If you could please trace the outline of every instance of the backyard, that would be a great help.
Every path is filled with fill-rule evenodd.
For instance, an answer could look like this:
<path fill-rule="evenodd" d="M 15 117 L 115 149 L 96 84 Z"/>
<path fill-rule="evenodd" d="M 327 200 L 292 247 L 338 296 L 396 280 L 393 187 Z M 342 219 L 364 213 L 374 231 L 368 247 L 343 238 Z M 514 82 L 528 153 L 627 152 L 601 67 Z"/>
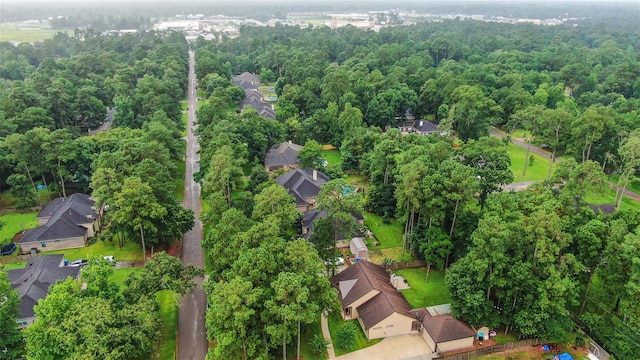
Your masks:
<path fill-rule="evenodd" d="M 323 155 L 325 159 L 328 163 L 330 165 L 335 165 L 341 162 L 341 155 L 340 151 L 336 149 L 328 150 L 324 149 L 326 150 L 323 150 Z"/>
<path fill-rule="evenodd" d="M 397 261 L 407 261 L 412 259 L 411 254 L 406 250 L 403 258 L 402 246 L 402 241 L 403 225 L 395 219 L 390 219 L 388 224 L 385 224 L 383 217 L 369 212 L 364 212 L 365 224 L 371 231 L 374 235 L 374 239 L 368 239 L 368 247 L 370 251 L 369 260 L 377 264 L 381 264 L 384 259 L 387 258 Z M 376 240 L 380 245 L 372 246 Z"/>
<path fill-rule="evenodd" d="M 36 218 L 37 214 L 36 212 L 31 212 L 29 213 L 11 213 L 1 216 L 0 217 L 0 223 L 3 225 L 0 229 L 0 245 L 9 243 L 17 233 L 23 230 L 34 228 L 38 226 L 38 222 Z"/>
<path fill-rule="evenodd" d="M 415 268 L 397 270 L 396 274 L 403 277 L 412 288 L 401 291 L 405 298 L 413 308 L 418 308 L 431 306 L 445 304 L 450 302 L 450 296 L 444 280 L 444 271 L 431 268 L 429 274 L 428 281 L 425 281 L 427 272 L 425 267 Z"/>

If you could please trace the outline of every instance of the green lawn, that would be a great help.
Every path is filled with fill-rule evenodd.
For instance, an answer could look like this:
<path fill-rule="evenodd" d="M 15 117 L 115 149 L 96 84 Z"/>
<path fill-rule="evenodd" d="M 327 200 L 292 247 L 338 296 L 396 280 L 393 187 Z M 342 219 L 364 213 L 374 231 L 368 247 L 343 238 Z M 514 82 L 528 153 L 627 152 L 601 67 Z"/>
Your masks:
<path fill-rule="evenodd" d="M 142 252 L 141 247 L 138 243 L 131 241 L 126 242 L 124 247 L 120 248 L 118 247 L 116 242 L 106 241 L 98 241 L 95 243 L 83 248 L 58 250 L 45 252 L 42 252 L 46 254 L 64 254 L 66 259 L 70 260 L 81 259 L 87 259 L 105 256 L 114 256 L 117 261 L 123 261 L 142 260 Z"/>
<path fill-rule="evenodd" d="M 540 156 L 532 152 L 529 153 L 529 157 L 534 155 L 534 163 L 527 166 L 526 175 L 522 175 L 524 167 L 526 154 L 526 149 L 523 148 L 514 144 L 510 144 L 507 148 L 507 151 L 511 159 L 511 170 L 514 175 L 514 182 L 546 180 L 547 176 L 550 160 Z"/>
<path fill-rule="evenodd" d="M 592 194 L 585 197 L 585 201 L 591 204 L 601 205 L 602 204 L 614 204 L 615 197 L 616 191 L 610 188 L 603 194 Z M 632 209 L 630 208 L 640 209 L 640 204 L 636 201 L 625 196 L 622 200 L 621 205 L 621 209 Z"/>
<path fill-rule="evenodd" d="M 640 179 L 636 178 L 635 180 L 631 180 L 628 185 L 627 189 L 640 194 Z M 619 180 L 620 176 L 616 174 L 610 176 L 609 180 L 617 185 Z"/>
<path fill-rule="evenodd" d="M 15 234 L 23 230 L 34 228 L 38 226 L 38 222 L 36 219 L 37 213 L 33 212 L 31 213 L 11 213 L 1 216 L 0 217 L 0 221 L 3 225 L 0 231 L 0 244 L 5 244 L 10 242 Z"/>
<path fill-rule="evenodd" d="M 9 41 L 15 41 L 31 43 L 40 42 L 44 41 L 46 39 L 50 39 L 54 37 L 58 32 L 66 32 L 59 30 L 44 29 L 24 30 L 15 29 L 13 30 L 4 30 L 0 31 L 0 42 Z"/>
<path fill-rule="evenodd" d="M 378 250 L 402 246 L 402 241 L 403 225 L 395 219 L 391 219 L 389 224 L 384 224 L 382 216 L 367 212 L 364 213 L 365 220 L 365 224 L 373 233 L 376 239 L 380 242 L 380 246 L 370 247 L 372 249 Z"/>
<path fill-rule="evenodd" d="M 450 296 L 444 281 L 444 271 L 438 270 L 432 268 L 429 274 L 428 282 L 425 282 L 427 272 L 427 268 L 413 268 L 397 270 L 396 274 L 405 278 L 412 289 L 401 290 L 401 292 L 409 303 L 412 308 L 417 308 L 450 303 Z"/>
<path fill-rule="evenodd" d="M 334 346 L 336 356 L 338 356 L 355 351 L 374 345 L 381 341 L 381 339 L 368 340 L 365 335 L 362 329 L 357 320 L 349 320 L 355 324 L 353 325 L 357 328 L 356 339 L 356 344 L 355 348 L 351 350 L 347 350 L 336 346 L 336 335 L 339 329 L 342 324 L 346 323 L 342 318 L 340 313 L 335 312 L 329 316 L 328 321 L 329 330 L 331 335 Z"/>
<path fill-rule="evenodd" d="M 26 261 L 21 261 L 23 262 L 20 262 L 4 264 L 4 268 L 7 270 L 13 269 L 22 268 L 26 265 Z"/>
<path fill-rule="evenodd" d="M 124 283 L 127 278 L 128 278 L 129 274 L 134 273 L 140 272 L 142 269 L 142 267 L 133 267 L 135 268 L 130 268 L 114 269 L 114 271 L 109 278 L 109 281 L 112 282 L 117 283 L 121 289 L 124 287 Z"/>
<path fill-rule="evenodd" d="M 159 314 L 162 324 L 162 328 L 160 337 L 156 344 L 156 347 L 152 359 L 173 360 L 176 358 L 177 326 L 178 326 L 178 311 L 179 299 L 174 292 L 168 290 L 164 290 L 157 293 L 156 298 L 159 305 Z"/>
<path fill-rule="evenodd" d="M 319 316 L 314 323 L 310 324 L 302 324 L 301 329 L 301 349 L 300 353 L 301 357 L 305 360 L 320 360 L 327 359 L 328 357 L 326 350 L 319 355 L 315 355 L 312 350 L 310 345 L 310 341 L 316 333 L 322 337 L 322 333 L 320 320 Z M 296 345 L 297 345 L 295 336 L 293 341 L 287 349 L 287 353 L 293 355 L 297 353 Z"/>
<path fill-rule="evenodd" d="M 366 177 L 362 175 L 358 175 L 352 174 L 353 175 L 348 175 L 346 179 L 347 183 L 355 185 L 357 185 L 360 189 L 365 188 L 368 186 L 368 182 Z"/>
<path fill-rule="evenodd" d="M 323 150 L 323 155 L 325 159 L 329 164 L 329 165 L 333 165 L 337 164 L 341 162 L 341 154 L 339 150 Z"/>

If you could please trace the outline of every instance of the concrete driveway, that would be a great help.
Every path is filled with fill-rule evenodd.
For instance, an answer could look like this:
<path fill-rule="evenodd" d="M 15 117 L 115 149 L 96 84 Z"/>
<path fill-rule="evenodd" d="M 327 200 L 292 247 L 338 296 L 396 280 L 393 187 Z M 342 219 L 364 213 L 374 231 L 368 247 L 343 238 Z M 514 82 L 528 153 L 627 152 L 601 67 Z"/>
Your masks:
<path fill-rule="evenodd" d="M 379 343 L 370 347 L 337 357 L 335 359 L 344 360 L 370 360 L 374 359 L 379 360 L 429 360 L 437 357 L 432 352 L 421 334 L 411 334 L 409 335 L 401 335 L 386 338 Z"/>

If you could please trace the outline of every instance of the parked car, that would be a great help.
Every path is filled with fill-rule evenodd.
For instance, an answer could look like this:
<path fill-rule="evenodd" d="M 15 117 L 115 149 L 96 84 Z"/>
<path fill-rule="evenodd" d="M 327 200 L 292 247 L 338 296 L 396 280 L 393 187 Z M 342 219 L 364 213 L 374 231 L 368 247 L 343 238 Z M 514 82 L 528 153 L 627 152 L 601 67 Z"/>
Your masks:
<path fill-rule="evenodd" d="M 326 265 L 329 266 L 333 265 L 336 266 L 344 265 L 345 263 L 345 261 L 343 257 L 337 257 L 334 259 L 330 259 L 325 262 Z"/>
<path fill-rule="evenodd" d="M 115 263 L 115 259 L 114 256 L 103 256 L 103 259 L 106 260 L 111 261 L 109 262 Z"/>
<path fill-rule="evenodd" d="M 88 260 L 84 259 L 78 259 L 73 261 L 67 266 L 74 267 L 78 267 L 78 266 L 82 267 L 88 264 Z"/>
<path fill-rule="evenodd" d="M 15 243 L 11 243 L 4 246 L 0 249 L 0 255 L 4 256 L 5 255 L 10 255 L 15 251 L 16 247 Z"/>

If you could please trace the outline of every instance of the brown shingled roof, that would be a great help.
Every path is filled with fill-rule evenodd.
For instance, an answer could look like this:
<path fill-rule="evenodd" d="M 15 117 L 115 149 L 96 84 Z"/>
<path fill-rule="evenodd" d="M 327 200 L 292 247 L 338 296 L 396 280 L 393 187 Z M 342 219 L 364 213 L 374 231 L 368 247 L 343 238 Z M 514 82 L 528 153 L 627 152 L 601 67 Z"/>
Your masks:
<path fill-rule="evenodd" d="M 410 312 L 411 308 L 403 295 L 398 292 L 393 286 L 389 284 L 389 275 L 383 267 L 366 261 L 359 261 L 345 270 L 335 276 L 331 279 L 331 283 L 339 291 L 339 297 L 344 309 L 374 289 L 379 292 L 377 295 L 357 308 L 358 313 L 366 329 L 370 328 L 395 312 L 411 317 L 413 317 Z"/>
<path fill-rule="evenodd" d="M 431 337 L 436 343 L 440 343 L 475 336 L 475 332 L 465 323 L 455 318 L 451 314 L 432 316 L 427 312 L 423 311 L 424 316 L 422 323 L 424 327 Z"/>

